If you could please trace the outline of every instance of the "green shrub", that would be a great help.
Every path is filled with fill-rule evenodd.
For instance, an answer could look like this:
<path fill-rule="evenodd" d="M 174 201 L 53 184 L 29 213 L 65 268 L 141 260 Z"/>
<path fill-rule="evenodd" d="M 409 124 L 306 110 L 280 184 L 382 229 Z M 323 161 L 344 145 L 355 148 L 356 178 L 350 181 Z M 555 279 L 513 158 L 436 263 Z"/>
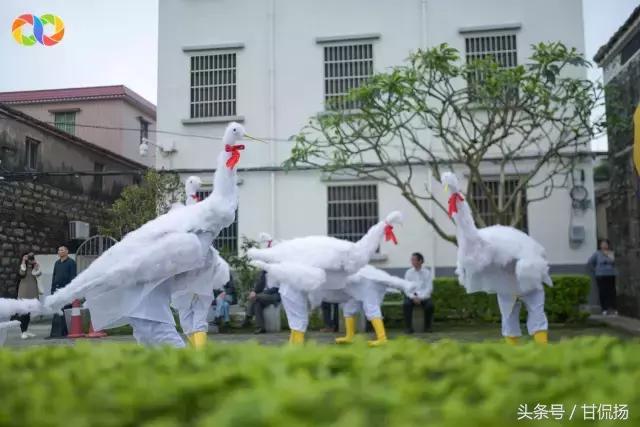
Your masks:
<path fill-rule="evenodd" d="M 496 296 L 482 293 L 467 294 L 464 288 L 458 284 L 457 279 L 448 277 L 434 279 L 434 289 L 432 297 L 435 308 L 435 320 L 477 321 L 498 322 L 501 318 L 497 303 Z M 590 286 L 590 277 L 582 275 L 556 275 L 552 277 L 554 283 L 554 287 L 545 287 L 545 311 L 550 322 L 573 322 L 585 319 L 589 314 L 580 310 L 580 306 L 587 302 Z M 383 314 L 385 318 L 385 323 L 392 327 L 402 325 L 402 309 L 401 305 L 402 297 L 398 294 L 388 294 L 383 305 Z M 526 320 L 526 310 L 523 306 L 520 319 Z"/>
<path fill-rule="evenodd" d="M 148 349 L 132 345 L 79 343 L 74 346 L 31 347 L 20 351 L 4 349 L 0 353 L 0 396 L 0 426 L 71 426 L 75 427 L 146 426 L 368 426 L 490 426 L 495 427 L 519 425 L 517 418 L 518 406 L 526 404 L 531 409 L 537 404 L 563 404 L 566 411 L 564 421 L 520 421 L 525 425 L 595 425 L 594 421 L 585 421 L 580 408 L 585 404 L 627 404 L 629 409 L 628 425 L 640 424 L 640 394 L 636 391 L 640 378 L 640 342 L 588 337 L 542 347 L 531 344 L 514 347 L 495 342 L 466 344 L 445 341 L 429 344 L 413 339 L 397 339 L 384 348 L 369 349 L 362 340 L 350 347 L 331 346 L 277 347 L 261 346 L 255 343 L 210 345 L 202 352 L 164 348 Z M 574 405 L 579 405 L 572 422 L 567 420 Z"/>

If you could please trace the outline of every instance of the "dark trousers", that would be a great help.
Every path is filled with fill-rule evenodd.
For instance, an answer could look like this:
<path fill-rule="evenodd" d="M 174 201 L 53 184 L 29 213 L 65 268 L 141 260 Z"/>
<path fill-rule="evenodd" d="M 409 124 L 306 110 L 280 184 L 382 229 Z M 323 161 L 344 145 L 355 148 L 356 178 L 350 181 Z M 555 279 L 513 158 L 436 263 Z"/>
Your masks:
<path fill-rule="evenodd" d="M 30 321 L 30 313 L 29 313 L 18 316 L 17 318 L 20 322 L 21 333 L 22 332 L 27 332 Z"/>
<path fill-rule="evenodd" d="M 249 302 L 247 310 L 247 316 L 251 317 L 255 316 L 256 320 L 256 326 L 259 328 L 264 329 L 264 320 L 263 311 L 268 305 L 277 304 L 280 302 L 279 294 L 274 294 L 260 293 L 256 295 L 255 300 Z"/>
<path fill-rule="evenodd" d="M 339 329 L 339 304 L 324 302 L 321 305 L 323 318 L 324 328 L 332 329 L 336 333 Z"/>
<path fill-rule="evenodd" d="M 603 310 L 616 309 L 616 302 L 617 296 L 616 291 L 615 276 L 597 276 L 596 281 L 599 291 L 600 304 Z"/>
<path fill-rule="evenodd" d="M 415 304 L 413 300 L 405 296 L 403 304 L 403 311 L 404 315 L 405 327 L 409 330 L 413 330 L 412 322 L 413 316 L 413 311 Z M 434 306 L 430 298 L 421 300 L 419 304 L 423 307 L 424 311 L 425 321 L 425 331 L 429 331 L 431 328 L 434 312 Z"/>

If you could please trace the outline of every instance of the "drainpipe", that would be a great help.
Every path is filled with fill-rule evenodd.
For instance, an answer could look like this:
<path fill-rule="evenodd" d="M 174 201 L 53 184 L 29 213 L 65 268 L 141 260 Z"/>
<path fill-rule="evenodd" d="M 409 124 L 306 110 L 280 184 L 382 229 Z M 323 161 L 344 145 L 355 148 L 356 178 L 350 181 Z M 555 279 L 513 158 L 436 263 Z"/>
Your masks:
<path fill-rule="evenodd" d="M 276 139 L 276 108 L 275 73 L 276 25 L 276 18 L 275 14 L 276 8 L 276 0 L 270 0 L 269 5 L 269 68 L 268 72 L 269 78 L 269 134 L 272 139 Z M 276 221 L 276 204 L 277 200 L 276 193 L 276 172 L 274 169 L 270 174 L 270 206 L 271 210 L 270 214 L 271 222 L 270 230 L 272 236 L 278 236 Z M 272 167 L 277 166 L 277 159 L 276 144 L 272 141 L 270 145 L 270 163 Z"/>
<path fill-rule="evenodd" d="M 421 0 L 421 49 L 428 49 L 427 6 L 428 0 Z M 437 241 L 438 237 L 435 230 L 434 226 L 430 226 L 430 231 L 431 249 L 429 262 L 433 277 L 436 278 L 436 261 Z M 429 194 L 433 196 L 433 172 L 432 165 L 429 165 L 427 186 Z M 433 139 L 431 133 L 427 130 L 426 136 L 427 138 L 427 146 L 430 152 L 432 151 L 433 145 Z M 430 199 L 428 207 L 428 213 L 433 219 L 434 213 L 434 201 Z"/>

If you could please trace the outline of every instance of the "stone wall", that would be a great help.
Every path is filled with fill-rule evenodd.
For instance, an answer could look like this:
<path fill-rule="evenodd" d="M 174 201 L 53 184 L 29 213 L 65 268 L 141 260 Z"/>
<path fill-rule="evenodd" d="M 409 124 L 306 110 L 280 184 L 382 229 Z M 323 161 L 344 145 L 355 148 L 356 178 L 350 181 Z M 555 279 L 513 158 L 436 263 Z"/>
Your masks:
<path fill-rule="evenodd" d="M 608 131 L 610 170 L 611 176 L 610 181 L 609 206 L 607 210 L 607 229 L 616 257 L 616 264 L 620 273 L 617 286 L 619 311 L 624 314 L 640 318 L 640 181 L 634 168 L 632 158 L 633 152 L 629 149 L 633 142 L 633 114 L 640 101 L 640 56 L 636 56 L 609 84 L 613 90 L 607 96 L 607 115 L 623 124 Z"/>
<path fill-rule="evenodd" d="M 18 182 L 0 182 L 0 295 L 7 297 L 15 297 L 17 290 L 19 259 L 22 253 L 29 251 L 54 254 L 60 245 L 74 243 L 69 241 L 69 221 L 77 220 L 88 222 L 91 227 L 91 234 L 95 234 L 104 217 L 108 203 L 86 195 L 45 184 Z"/>

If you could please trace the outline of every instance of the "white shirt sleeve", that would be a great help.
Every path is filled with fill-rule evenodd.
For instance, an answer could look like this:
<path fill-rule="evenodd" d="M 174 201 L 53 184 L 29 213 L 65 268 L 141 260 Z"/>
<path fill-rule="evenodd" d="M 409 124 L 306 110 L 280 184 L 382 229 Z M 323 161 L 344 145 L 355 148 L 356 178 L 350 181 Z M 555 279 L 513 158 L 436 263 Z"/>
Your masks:
<path fill-rule="evenodd" d="M 426 268 L 425 267 L 424 272 L 424 273 L 426 285 L 425 299 L 430 298 L 433 291 L 433 276 L 430 269 Z"/>

